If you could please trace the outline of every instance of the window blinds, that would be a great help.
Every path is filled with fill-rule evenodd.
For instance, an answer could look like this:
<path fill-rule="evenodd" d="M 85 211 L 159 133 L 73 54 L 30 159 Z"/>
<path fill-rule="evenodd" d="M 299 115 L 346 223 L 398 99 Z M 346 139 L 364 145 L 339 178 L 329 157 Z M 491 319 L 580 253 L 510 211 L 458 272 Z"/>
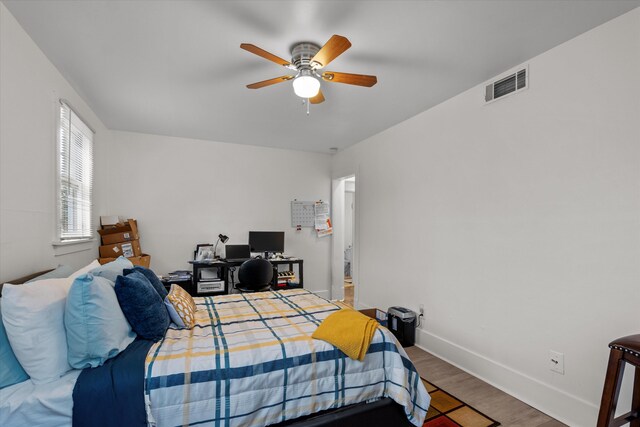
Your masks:
<path fill-rule="evenodd" d="M 58 139 L 59 167 L 58 186 L 59 190 L 58 223 L 57 236 L 60 241 L 87 239 L 92 238 L 92 195 L 93 173 L 93 132 L 76 114 L 67 104 L 61 101 L 60 110 L 60 125 Z"/>

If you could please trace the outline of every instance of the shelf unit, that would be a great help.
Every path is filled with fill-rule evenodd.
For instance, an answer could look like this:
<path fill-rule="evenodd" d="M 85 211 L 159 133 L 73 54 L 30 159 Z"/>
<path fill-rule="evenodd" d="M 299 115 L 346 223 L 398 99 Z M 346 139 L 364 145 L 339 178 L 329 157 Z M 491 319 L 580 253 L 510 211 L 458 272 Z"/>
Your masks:
<path fill-rule="evenodd" d="M 219 260 L 213 261 L 189 261 L 193 268 L 193 283 L 189 292 L 193 296 L 211 296 L 227 294 L 231 292 L 230 283 L 231 281 L 229 275 L 234 273 L 243 261 L 234 262 L 230 262 Z M 269 260 L 272 264 L 274 268 L 274 276 L 270 287 L 274 290 L 295 289 L 304 288 L 303 260 L 298 258 L 291 259 L 273 259 Z M 296 284 L 289 284 L 282 286 L 278 285 L 278 271 L 290 271 L 294 272 L 294 277 L 298 279 Z M 218 289 L 202 292 L 203 286 L 209 285 L 213 282 L 221 283 Z"/>
<path fill-rule="evenodd" d="M 219 261 L 208 262 L 194 261 L 189 261 L 192 265 L 193 269 L 192 278 L 193 282 L 190 294 L 193 296 L 208 296 L 223 295 L 228 293 L 228 283 L 225 279 L 226 275 L 227 263 Z"/>

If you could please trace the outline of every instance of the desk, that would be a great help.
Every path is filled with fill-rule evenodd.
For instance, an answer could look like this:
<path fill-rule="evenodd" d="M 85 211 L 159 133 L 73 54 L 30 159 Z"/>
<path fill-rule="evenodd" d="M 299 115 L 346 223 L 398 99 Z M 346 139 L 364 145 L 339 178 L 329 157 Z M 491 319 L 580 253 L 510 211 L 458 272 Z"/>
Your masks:
<path fill-rule="evenodd" d="M 193 285 L 189 293 L 194 296 L 210 296 L 221 295 L 231 293 L 230 280 L 229 273 L 233 274 L 237 268 L 242 264 L 242 261 L 230 262 L 222 260 L 216 260 L 214 261 L 188 261 L 193 267 Z M 303 288 L 303 260 L 298 258 L 293 258 L 289 259 L 275 259 L 269 260 L 274 267 L 274 276 L 272 280 L 271 286 L 273 290 L 277 290 Z M 278 275 L 279 267 L 283 265 L 288 267 L 288 271 L 294 271 L 294 266 L 297 266 L 298 285 L 290 285 L 278 286 Z M 212 289 L 202 293 L 203 286 Z M 199 283 L 201 288 L 199 293 Z"/>

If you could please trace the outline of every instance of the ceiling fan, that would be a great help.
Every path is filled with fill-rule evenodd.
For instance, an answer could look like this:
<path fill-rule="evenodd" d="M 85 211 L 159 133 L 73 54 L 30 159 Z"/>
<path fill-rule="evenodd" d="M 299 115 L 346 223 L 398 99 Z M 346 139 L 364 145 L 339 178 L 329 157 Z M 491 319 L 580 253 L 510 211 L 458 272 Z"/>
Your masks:
<path fill-rule="evenodd" d="M 241 48 L 291 70 L 296 71 L 296 75 L 286 75 L 246 85 L 250 89 L 257 89 L 286 81 L 293 80 L 293 88 L 296 95 L 307 100 L 307 109 L 309 104 L 318 104 L 326 100 L 320 88 L 322 80 L 329 82 L 341 83 L 369 87 L 377 83 L 377 76 L 325 71 L 320 71 L 352 45 L 346 37 L 334 35 L 321 47 L 311 42 L 303 42 L 295 44 L 291 50 L 292 61 L 285 60 L 252 44 L 242 43 Z"/>

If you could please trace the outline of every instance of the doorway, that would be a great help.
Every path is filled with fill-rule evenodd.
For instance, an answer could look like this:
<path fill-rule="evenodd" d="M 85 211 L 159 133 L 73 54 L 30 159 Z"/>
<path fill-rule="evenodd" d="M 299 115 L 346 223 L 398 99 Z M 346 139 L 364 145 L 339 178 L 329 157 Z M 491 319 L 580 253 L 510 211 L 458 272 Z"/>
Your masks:
<path fill-rule="evenodd" d="M 357 287 L 358 281 L 358 257 L 356 212 L 357 208 L 356 195 L 356 175 L 349 175 L 333 179 L 332 190 L 332 209 L 333 225 L 331 299 L 335 301 L 342 301 L 356 308 L 358 295 Z"/>
<path fill-rule="evenodd" d="M 354 233 L 355 217 L 355 176 L 345 179 L 344 191 L 345 197 L 344 209 L 345 207 L 344 220 L 345 227 L 344 234 L 344 299 L 343 301 L 354 308 L 354 291 L 353 272 Z"/>

